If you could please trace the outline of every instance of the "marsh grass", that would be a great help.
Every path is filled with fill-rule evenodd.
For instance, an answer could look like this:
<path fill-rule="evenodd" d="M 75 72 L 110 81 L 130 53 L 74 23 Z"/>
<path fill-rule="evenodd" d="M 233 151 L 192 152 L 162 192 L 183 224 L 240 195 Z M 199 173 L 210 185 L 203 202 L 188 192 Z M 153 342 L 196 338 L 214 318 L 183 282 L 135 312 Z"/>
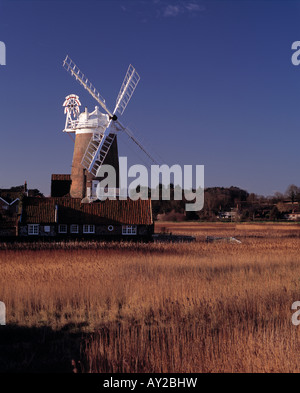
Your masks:
<path fill-rule="evenodd" d="M 292 303 L 300 299 L 300 242 L 298 226 L 250 226 L 241 228 L 237 225 L 219 226 L 173 223 L 172 232 L 193 234 L 199 240 L 193 243 L 168 244 L 164 243 L 92 243 L 88 245 L 65 244 L 27 249 L 3 249 L 0 253 L 0 299 L 6 303 L 8 324 L 37 329 L 49 328 L 59 333 L 68 327 L 70 334 L 81 334 L 80 351 L 75 361 L 80 361 L 80 370 L 86 372 L 300 372 L 300 365 L 298 353 L 300 329 L 291 324 Z M 204 240 L 206 234 L 234 236 L 242 240 L 242 244 L 212 243 L 207 244 Z M 72 361 L 67 355 L 65 361 Z"/>

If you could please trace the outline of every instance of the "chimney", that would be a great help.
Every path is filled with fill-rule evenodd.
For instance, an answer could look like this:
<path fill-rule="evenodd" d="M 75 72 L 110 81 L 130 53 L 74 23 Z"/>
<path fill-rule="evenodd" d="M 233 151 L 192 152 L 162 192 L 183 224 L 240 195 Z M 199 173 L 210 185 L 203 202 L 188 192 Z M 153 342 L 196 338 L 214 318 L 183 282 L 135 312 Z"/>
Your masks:
<path fill-rule="evenodd" d="M 25 179 L 24 188 L 24 193 L 27 197 L 28 195 L 27 182 Z"/>

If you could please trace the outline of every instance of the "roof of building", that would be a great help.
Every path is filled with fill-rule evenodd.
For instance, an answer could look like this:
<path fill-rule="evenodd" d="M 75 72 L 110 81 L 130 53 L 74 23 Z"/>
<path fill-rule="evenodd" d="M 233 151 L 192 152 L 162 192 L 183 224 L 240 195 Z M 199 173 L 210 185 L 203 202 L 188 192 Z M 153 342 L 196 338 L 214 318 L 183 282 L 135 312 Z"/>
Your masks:
<path fill-rule="evenodd" d="M 112 200 L 98 201 L 91 203 L 81 203 L 81 198 L 71 198 L 67 197 L 55 198 L 32 198 L 28 197 L 23 199 L 22 216 L 21 220 L 22 224 L 52 224 L 56 223 L 69 224 L 98 224 L 115 223 L 134 225 L 152 225 L 152 215 L 151 200 L 140 200 L 134 201 L 130 199 L 124 200 Z M 56 219 L 56 205 L 57 207 L 57 222 Z"/>
<path fill-rule="evenodd" d="M 7 205 L 12 205 L 18 201 L 21 199 L 17 198 L 14 200 L 10 202 L 9 202 L 1 197 L 0 198 L 0 203 L 3 203 Z"/>
<path fill-rule="evenodd" d="M 71 175 L 69 174 L 52 174 L 51 179 L 53 181 L 71 181 Z"/>

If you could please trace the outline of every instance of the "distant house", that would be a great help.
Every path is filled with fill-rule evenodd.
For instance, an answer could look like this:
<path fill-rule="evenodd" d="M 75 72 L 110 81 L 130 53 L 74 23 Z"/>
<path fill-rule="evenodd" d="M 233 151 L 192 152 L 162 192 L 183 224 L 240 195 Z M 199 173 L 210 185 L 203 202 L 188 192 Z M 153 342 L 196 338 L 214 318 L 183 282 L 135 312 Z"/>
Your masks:
<path fill-rule="evenodd" d="M 292 221 L 300 221 L 300 212 L 296 212 L 298 213 L 293 213 L 285 214 L 284 218 L 287 220 Z"/>
<path fill-rule="evenodd" d="M 236 218 L 238 213 L 236 212 L 238 211 L 228 211 L 226 212 L 219 212 L 218 217 L 220 219 L 234 219 Z"/>
<path fill-rule="evenodd" d="M 153 234 L 154 230 L 152 214 L 151 200 L 140 200 L 134 201 L 130 199 L 122 200 L 110 200 L 98 201 L 91 203 L 83 203 L 80 198 L 61 197 L 39 198 L 24 197 L 22 203 L 22 210 L 19 218 L 18 229 L 19 236 L 44 237 L 54 236 L 65 237 L 90 237 L 94 236 L 105 237 L 149 237 Z"/>

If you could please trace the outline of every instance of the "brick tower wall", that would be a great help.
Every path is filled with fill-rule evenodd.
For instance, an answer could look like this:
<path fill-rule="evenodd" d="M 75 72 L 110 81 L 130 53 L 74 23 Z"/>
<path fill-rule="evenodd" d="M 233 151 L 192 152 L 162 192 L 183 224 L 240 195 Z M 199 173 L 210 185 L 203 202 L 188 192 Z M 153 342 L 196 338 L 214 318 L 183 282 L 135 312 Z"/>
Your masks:
<path fill-rule="evenodd" d="M 74 198 L 84 198 L 86 195 L 86 188 L 91 186 L 92 180 L 101 180 L 101 178 L 95 177 L 84 169 L 81 164 L 83 156 L 86 150 L 90 140 L 92 136 L 92 133 L 85 134 L 77 134 L 75 140 L 71 176 L 72 181 L 70 191 L 70 196 Z M 119 162 L 118 157 L 117 136 L 115 139 L 104 161 L 104 164 L 111 165 L 115 168 L 116 172 L 116 187 L 119 188 Z"/>
<path fill-rule="evenodd" d="M 75 141 L 73 157 L 71 175 L 71 179 L 72 181 L 70 191 L 70 196 L 74 198 L 82 198 L 85 196 L 86 182 L 85 170 L 81 164 L 82 159 L 93 133 L 87 133 L 85 134 L 76 134 Z"/>

